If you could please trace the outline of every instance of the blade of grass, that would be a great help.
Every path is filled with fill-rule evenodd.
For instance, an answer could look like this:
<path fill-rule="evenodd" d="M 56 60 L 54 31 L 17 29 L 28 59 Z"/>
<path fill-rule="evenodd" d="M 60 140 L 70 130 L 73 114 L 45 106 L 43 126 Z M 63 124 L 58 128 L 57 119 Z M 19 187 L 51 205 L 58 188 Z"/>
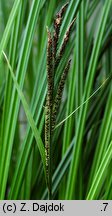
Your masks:
<path fill-rule="evenodd" d="M 90 95 L 94 79 L 99 54 L 101 46 L 104 33 L 108 16 L 111 6 L 112 1 L 109 1 L 107 0 L 105 3 L 103 10 L 101 19 L 97 33 L 95 43 L 92 54 L 88 71 L 87 76 L 87 78 L 85 86 L 84 96 L 83 100 L 87 99 Z M 88 107 L 88 103 L 81 109 L 80 113 L 77 131 L 76 132 L 76 143 L 77 147 L 73 149 L 73 156 L 70 168 L 68 182 L 67 186 L 66 199 L 72 199 L 73 197 L 73 193 L 75 185 L 76 187 L 77 172 L 79 165 L 80 157 L 80 153 L 83 137 L 83 132 L 84 130 L 87 113 Z"/>
<path fill-rule="evenodd" d="M 16 78 L 14 74 L 11 66 L 5 53 L 3 51 L 3 54 L 7 63 L 8 67 L 10 71 L 11 76 L 13 80 L 15 87 L 22 102 L 23 108 L 24 106 L 25 113 L 26 115 L 31 128 L 32 128 L 32 131 L 36 140 L 39 151 L 42 159 L 44 171 L 45 173 L 45 151 L 44 146 L 42 140 L 40 136 L 40 134 L 33 119 L 32 115 L 29 109 L 29 107 L 25 98 L 22 92 L 18 83 L 17 82 Z"/>
<path fill-rule="evenodd" d="M 97 172 L 92 182 L 92 184 L 86 199 L 89 200 L 97 199 L 98 195 L 100 192 L 102 184 L 104 180 L 104 178 L 105 172 L 106 172 L 110 162 L 111 162 L 112 158 L 112 142 L 111 142 L 106 152 L 105 153 L 101 163 Z"/>
<path fill-rule="evenodd" d="M 85 20 L 84 14 L 85 10 L 85 1 L 83 0 L 83 1 L 80 6 L 80 9 L 78 13 L 77 24 L 77 28 L 76 45 L 76 91 L 75 102 L 75 106 L 77 107 L 81 104 L 82 100 L 84 85 L 84 38 Z M 82 197 L 82 187 L 83 177 L 82 166 L 83 164 L 81 159 L 79 169 L 79 177 L 80 181 L 78 182 L 79 186 L 79 195 L 77 192 L 77 198 L 81 199 Z M 77 128 L 77 124 L 79 116 L 79 112 L 77 111 L 75 116 L 76 126 Z"/>
<path fill-rule="evenodd" d="M 2 121 L 1 139 L 2 143 L 1 141 L 0 158 L 1 163 L 0 172 L 0 184 L 2 181 L 2 171 L 3 173 L 2 166 L 3 162 L 6 152 L 5 146 L 3 145 L 3 141 L 5 134 L 5 128 L 7 125 L 7 120 L 9 113 L 11 97 L 12 97 L 12 88 L 13 90 L 12 84 L 12 80 L 9 73 L 7 73 L 6 78 L 6 83 L 4 99 L 4 105 Z M 18 42 L 17 42 L 19 37 L 19 33 L 20 21 L 22 5 L 21 3 L 19 7 L 18 15 L 15 19 L 15 21 L 12 30 L 10 46 L 9 51 L 10 61 L 12 65 L 13 69 L 14 70 L 15 70 L 16 64 L 16 57 Z M 2 188 L 1 186 L 0 188 Z"/>
<path fill-rule="evenodd" d="M 30 52 L 33 38 L 34 33 L 36 24 L 38 18 L 40 7 L 40 1 L 34 0 L 32 4 L 32 6 L 28 21 L 26 29 L 23 43 L 22 47 L 19 61 L 17 70 L 17 74 L 16 74 L 18 82 L 21 88 L 23 87 L 25 75 L 29 57 Z M 2 168 L 0 169 L 4 169 L 3 175 L 2 178 L 2 180 L 1 196 L 0 196 L 2 200 L 4 197 L 5 192 L 6 188 L 6 184 L 8 175 L 8 171 L 9 167 L 11 154 L 12 150 L 14 134 L 16 125 L 17 118 L 20 102 L 16 90 L 14 89 L 12 96 L 11 104 L 8 117 L 6 130 L 5 132 L 5 136 L 3 141 L 3 145 L 6 147 L 7 151 L 7 157 L 4 158 L 4 162 Z M 5 167 L 4 165 L 5 163 Z"/>
<path fill-rule="evenodd" d="M 1 60 L 2 54 L 2 50 L 4 50 L 5 49 L 8 42 L 9 37 L 12 30 L 12 26 L 15 18 L 17 14 L 21 0 L 15 0 L 14 3 L 13 7 L 11 11 L 10 16 L 8 20 L 7 24 L 5 28 L 5 31 L 4 31 L 0 45 L 0 62 Z"/>
<path fill-rule="evenodd" d="M 112 88 L 110 88 L 110 93 L 108 98 L 107 105 L 106 107 L 104 116 L 102 125 L 100 133 L 99 138 L 96 149 L 93 162 L 91 170 L 90 178 L 89 183 L 89 187 L 91 184 L 92 180 L 94 177 L 100 165 L 103 158 L 105 152 L 110 142 L 111 136 L 112 129 L 111 131 L 112 125 L 112 95 L 111 91 L 112 93 Z"/>

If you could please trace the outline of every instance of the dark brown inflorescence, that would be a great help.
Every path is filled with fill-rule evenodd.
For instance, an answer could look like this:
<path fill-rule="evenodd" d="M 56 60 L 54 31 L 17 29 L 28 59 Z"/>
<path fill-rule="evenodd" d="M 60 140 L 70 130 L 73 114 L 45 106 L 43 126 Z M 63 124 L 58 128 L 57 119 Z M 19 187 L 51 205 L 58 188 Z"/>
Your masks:
<path fill-rule="evenodd" d="M 62 22 L 62 20 L 64 13 L 65 12 L 68 5 L 68 3 L 66 3 L 59 12 L 58 12 L 54 21 L 54 28 L 53 43 L 53 51 L 54 61 L 56 58 L 57 49 L 59 37 L 61 24 Z"/>
<path fill-rule="evenodd" d="M 70 25 L 64 37 L 64 41 L 63 42 L 60 50 L 55 63 L 55 70 L 59 64 L 64 53 L 69 40 L 71 29 L 72 31 L 72 27 L 76 19 L 77 18 L 75 18 Z"/>
<path fill-rule="evenodd" d="M 58 87 L 55 99 L 53 105 L 52 120 L 52 130 L 53 132 L 56 122 L 56 118 L 57 114 L 61 101 L 64 87 L 67 76 L 69 71 L 70 67 L 71 60 L 69 60 L 65 69 L 61 77 Z"/>
<path fill-rule="evenodd" d="M 45 146 L 46 166 L 46 176 L 49 195 L 50 200 L 52 197 L 52 166 L 51 162 L 52 154 L 52 137 L 53 131 L 55 127 L 57 114 L 59 109 L 62 97 L 64 87 L 68 72 L 69 72 L 71 60 L 69 60 L 63 72 L 58 85 L 56 95 L 54 98 L 54 72 L 59 64 L 62 58 L 66 48 L 70 35 L 71 30 L 73 25 L 75 21 L 75 19 L 73 20 L 68 29 L 66 33 L 60 50 L 57 55 L 57 52 L 58 44 L 60 33 L 60 28 L 62 23 L 62 19 L 65 11 L 68 5 L 68 3 L 66 3 L 59 12 L 59 14 L 58 12 L 54 21 L 54 30 L 53 39 L 47 26 L 47 30 L 48 36 L 47 55 L 47 82 L 48 86 L 47 93 L 45 109 Z"/>
<path fill-rule="evenodd" d="M 47 27 L 48 38 L 47 55 L 47 76 L 48 88 L 46 101 L 45 112 L 45 148 L 46 164 L 46 170 L 47 184 L 50 191 L 50 183 L 49 179 L 50 167 L 50 160 L 51 150 L 51 146 L 49 146 L 51 142 L 51 122 L 52 110 L 53 94 L 53 63 L 53 59 L 52 44 L 52 40 L 50 31 L 49 31 Z"/>
<path fill-rule="evenodd" d="M 54 77 L 53 70 L 53 59 L 52 44 L 52 40 L 50 31 L 49 31 L 47 26 L 48 39 L 47 54 L 47 74 L 48 88 L 47 95 L 47 99 L 46 103 L 51 107 L 52 106 L 53 94 L 53 85 L 54 85 L 53 81 Z"/>

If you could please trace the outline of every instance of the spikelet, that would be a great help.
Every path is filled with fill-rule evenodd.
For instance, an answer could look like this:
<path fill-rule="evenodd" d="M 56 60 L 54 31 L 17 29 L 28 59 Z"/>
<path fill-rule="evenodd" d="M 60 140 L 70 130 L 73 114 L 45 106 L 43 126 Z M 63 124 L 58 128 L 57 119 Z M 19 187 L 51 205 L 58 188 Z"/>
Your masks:
<path fill-rule="evenodd" d="M 57 14 L 55 19 L 54 22 L 54 28 L 53 43 L 53 51 L 54 61 L 56 58 L 57 49 L 59 37 L 61 24 L 62 24 L 63 15 L 68 5 L 68 3 L 66 3 Z"/>
<path fill-rule="evenodd" d="M 76 19 L 75 17 L 74 19 L 71 23 L 64 37 L 64 41 L 63 42 L 60 50 L 55 63 L 55 70 L 59 64 L 64 53 L 69 40 L 70 34 L 74 23 Z"/>
<path fill-rule="evenodd" d="M 50 154 L 49 150 L 50 150 L 49 146 L 50 136 L 50 122 L 49 124 L 50 120 L 50 111 L 47 105 L 45 108 L 45 151 L 46 165 L 46 179 L 48 187 L 49 185 L 49 179 L 48 181 L 49 175 L 49 158 Z"/>
<path fill-rule="evenodd" d="M 65 69 L 61 77 L 57 91 L 57 93 L 54 101 L 52 115 L 52 130 L 53 132 L 56 122 L 57 113 L 59 108 L 62 97 L 64 87 L 67 76 L 69 71 L 70 67 L 71 60 L 69 60 L 66 67 L 65 68 Z"/>
<path fill-rule="evenodd" d="M 52 40 L 50 31 L 49 31 L 47 27 L 48 38 L 47 55 L 47 80 L 48 86 L 46 102 L 45 109 L 45 149 L 46 165 L 46 177 L 47 185 L 50 191 L 50 183 L 49 179 L 50 167 L 50 158 L 51 140 L 51 115 L 52 111 L 53 95 L 53 61 L 52 44 Z"/>
<path fill-rule="evenodd" d="M 53 70 L 53 59 L 52 44 L 52 40 L 50 31 L 49 31 L 47 26 L 48 39 L 47 54 L 47 79 L 48 85 L 47 100 L 47 104 L 50 106 L 52 106 L 53 88 L 54 77 Z"/>
<path fill-rule="evenodd" d="M 54 74 L 55 70 L 56 62 L 59 63 L 63 55 L 70 36 L 71 29 L 75 20 L 70 25 L 66 34 L 60 50 L 57 55 L 58 42 L 60 34 L 60 28 L 62 23 L 63 15 L 68 5 L 68 3 L 64 5 L 56 16 L 56 18 L 54 21 L 54 29 L 53 40 L 47 26 L 48 39 L 47 52 L 47 84 L 48 84 L 46 101 L 45 110 L 45 147 L 46 167 L 46 179 L 48 190 L 50 200 L 52 197 L 52 139 L 53 131 L 55 126 L 57 114 L 61 101 L 64 87 L 67 76 L 70 66 L 70 64 L 71 60 L 69 60 L 62 74 L 59 84 L 57 88 L 57 92 L 55 98 L 53 98 L 54 88 Z"/>

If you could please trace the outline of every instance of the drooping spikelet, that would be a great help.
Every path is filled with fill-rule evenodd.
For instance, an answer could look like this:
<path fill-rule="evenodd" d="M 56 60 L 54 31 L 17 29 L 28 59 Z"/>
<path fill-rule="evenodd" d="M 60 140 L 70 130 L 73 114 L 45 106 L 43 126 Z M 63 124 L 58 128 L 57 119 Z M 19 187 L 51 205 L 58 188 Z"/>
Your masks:
<path fill-rule="evenodd" d="M 69 40 L 70 35 L 71 31 L 71 30 L 76 19 L 77 18 L 75 18 L 70 25 L 64 37 L 64 39 L 60 50 L 56 60 L 55 67 L 56 69 L 59 64 L 64 53 Z"/>
<path fill-rule="evenodd" d="M 65 68 L 65 69 L 61 77 L 58 87 L 56 95 L 53 106 L 52 117 L 52 131 L 53 131 L 55 126 L 57 114 L 61 101 L 64 87 L 67 76 L 69 71 L 70 67 L 71 60 L 69 60 L 66 67 Z"/>
<path fill-rule="evenodd" d="M 53 43 L 53 51 L 54 61 L 56 58 L 57 49 L 59 37 L 61 24 L 62 23 L 63 15 L 68 5 L 68 3 L 66 3 L 57 14 L 55 19 L 54 22 L 54 28 Z"/>
<path fill-rule="evenodd" d="M 48 88 L 47 95 L 47 99 L 46 103 L 50 106 L 52 106 L 53 94 L 54 77 L 53 70 L 53 57 L 52 44 L 52 40 L 50 30 L 49 32 L 48 28 L 47 26 L 48 39 L 47 54 L 47 78 Z"/>

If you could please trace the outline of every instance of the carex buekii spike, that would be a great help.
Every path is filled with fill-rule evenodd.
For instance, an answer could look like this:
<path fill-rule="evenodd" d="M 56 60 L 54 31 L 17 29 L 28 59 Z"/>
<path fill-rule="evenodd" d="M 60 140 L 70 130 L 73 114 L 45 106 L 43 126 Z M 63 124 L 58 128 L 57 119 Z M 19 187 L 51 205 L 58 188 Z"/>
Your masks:
<path fill-rule="evenodd" d="M 76 19 L 75 17 L 74 20 L 73 20 L 68 28 L 68 29 L 64 37 L 64 39 L 61 47 L 58 55 L 56 59 L 55 66 L 55 70 L 59 64 L 64 53 L 69 40 L 70 34 L 74 23 Z"/>
<path fill-rule="evenodd" d="M 45 147 L 46 165 L 46 178 L 47 184 L 49 191 L 49 197 L 51 197 L 52 191 L 52 186 L 51 163 L 51 125 L 52 127 L 51 120 L 52 113 L 53 95 L 53 57 L 52 44 L 52 40 L 50 31 L 49 31 L 47 27 L 48 38 L 47 55 L 47 79 L 48 87 L 46 100 L 45 111 Z"/>
<path fill-rule="evenodd" d="M 53 93 L 54 77 L 53 70 L 53 50 L 52 45 L 53 47 L 52 43 L 52 39 L 51 34 L 47 26 L 48 39 L 47 54 L 47 78 L 48 86 L 47 99 L 46 103 L 48 103 L 50 107 L 51 105 L 52 107 Z"/>
<path fill-rule="evenodd" d="M 66 3 L 57 14 L 55 19 L 54 20 L 54 28 L 53 43 L 53 51 L 54 61 L 56 58 L 57 49 L 59 37 L 61 24 L 62 24 L 63 15 L 68 5 L 68 3 Z"/>
<path fill-rule="evenodd" d="M 54 21 L 54 34 L 52 39 L 51 34 L 47 27 L 48 38 L 47 53 L 47 84 L 48 84 L 46 101 L 45 110 L 45 146 L 46 166 L 46 177 L 47 185 L 48 189 L 49 199 L 52 199 L 52 139 L 53 131 L 55 126 L 57 114 L 61 101 L 64 87 L 68 72 L 69 72 L 71 59 L 69 60 L 64 70 L 60 79 L 60 81 L 57 88 L 56 96 L 54 97 L 54 74 L 56 62 L 58 63 L 63 56 L 66 46 L 68 42 L 71 30 L 72 27 L 75 20 L 71 23 L 67 31 L 61 48 L 59 52 L 57 51 L 58 47 L 58 42 L 60 34 L 60 28 L 62 23 L 63 15 L 68 5 L 68 3 L 64 5 L 56 16 L 56 18 Z"/>
<path fill-rule="evenodd" d="M 56 119 L 58 110 L 61 102 L 63 91 L 66 79 L 69 71 L 70 67 L 71 60 L 69 60 L 65 68 L 60 80 L 57 91 L 53 105 L 52 116 L 52 130 L 53 132 L 56 123 Z"/>

